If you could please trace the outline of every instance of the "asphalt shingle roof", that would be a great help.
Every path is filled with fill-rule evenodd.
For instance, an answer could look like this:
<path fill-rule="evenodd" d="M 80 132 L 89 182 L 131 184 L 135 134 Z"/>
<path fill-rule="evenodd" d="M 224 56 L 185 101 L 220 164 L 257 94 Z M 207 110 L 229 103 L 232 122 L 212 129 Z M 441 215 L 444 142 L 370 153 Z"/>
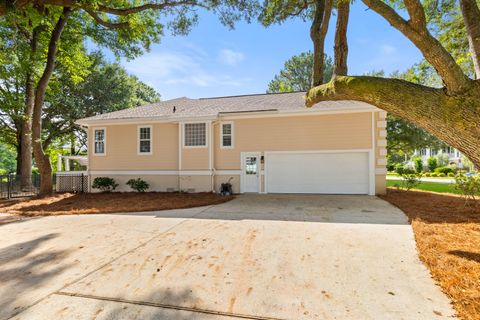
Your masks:
<path fill-rule="evenodd" d="M 78 122 L 85 122 L 103 120 L 113 120 L 147 118 L 159 118 L 174 119 L 202 117 L 215 117 L 223 113 L 248 112 L 254 112 L 275 110 L 282 111 L 306 111 L 304 100 L 305 92 L 295 92 L 293 93 L 261 94 L 193 99 L 183 97 L 138 107 L 126 109 L 114 112 L 102 114 L 87 118 L 82 119 Z M 325 101 L 314 106 L 314 108 L 341 108 L 345 105 L 345 101 Z M 349 101 L 348 105 L 351 109 L 352 105 L 360 107 L 371 106 L 365 103 L 353 101 Z"/>

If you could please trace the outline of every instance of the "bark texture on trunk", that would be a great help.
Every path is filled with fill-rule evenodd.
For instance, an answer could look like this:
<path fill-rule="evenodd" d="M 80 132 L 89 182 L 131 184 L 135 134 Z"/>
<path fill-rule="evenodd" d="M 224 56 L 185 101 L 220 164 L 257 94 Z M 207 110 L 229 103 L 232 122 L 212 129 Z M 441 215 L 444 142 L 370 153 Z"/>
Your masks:
<path fill-rule="evenodd" d="M 334 63 L 333 76 L 343 75 L 347 75 L 348 71 L 347 61 L 348 55 L 348 48 L 347 33 L 350 5 L 349 0 L 340 0 L 337 5 L 337 17 L 335 37 L 334 44 Z"/>
<path fill-rule="evenodd" d="M 366 102 L 411 122 L 424 129 L 462 152 L 479 168 L 480 164 L 480 106 L 480 80 L 471 80 L 469 91 L 457 96 L 446 95 L 444 90 L 422 86 L 404 80 L 362 76 L 358 77 L 339 76 L 327 84 L 313 88 L 307 93 L 306 104 L 310 107 L 319 102 L 327 100 L 354 100 Z"/>
<path fill-rule="evenodd" d="M 460 0 L 460 5 L 463 17 L 467 32 L 469 45 L 474 67 L 476 78 L 480 80 L 480 10 L 475 0 Z"/>
<path fill-rule="evenodd" d="M 64 29 L 69 16 L 72 12 L 72 9 L 67 7 L 63 11 L 52 32 L 49 43 L 47 57 L 47 62 L 44 70 L 35 90 L 35 94 L 32 125 L 33 151 L 38 168 L 40 172 L 41 183 L 40 186 L 40 195 L 46 195 L 52 193 L 52 170 L 49 156 L 44 153 L 41 137 L 42 125 L 42 112 L 46 90 L 50 79 L 55 67 L 56 54 L 59 40 Z"/>
<path fill-rule="evenodd" d="M 333 0 L 315 0 L 315 9 L 314 16 L 310 30 L 310 34 L 313 44 L 313 56 L 314 60 L 312 74 L 312 86 L 316 86 L 323 83 L 324 67 L 324 44 L 326 35 L 328 31 L 328 26 L 330 19 L 333 4 Z"/>

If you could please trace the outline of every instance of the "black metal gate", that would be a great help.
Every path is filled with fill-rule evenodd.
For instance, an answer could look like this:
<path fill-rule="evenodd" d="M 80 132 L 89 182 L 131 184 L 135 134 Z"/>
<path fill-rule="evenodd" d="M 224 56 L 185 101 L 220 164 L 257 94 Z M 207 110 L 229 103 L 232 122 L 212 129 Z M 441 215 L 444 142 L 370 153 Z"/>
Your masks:
<path fill-rule="evenodd" d="M 7 174 L 5 175 L 0 175 L 0 199 L 6 199 L 35 196 L 39 193 L 40 187 L 40 174 L 32 174 L 30 181 L 22 181 L 22 176 L 15 174 Z M 82 193 L 88 191 L 88 176 L 83 173 L 67 172 L 69 173 L 61 173 L 53 174 L 53 188 L 54 192 L 65 192 Z"/>
<path fill-rule="evenodd" d="M 88 175 L 81 173 L 76 173 L 73 171 L 69 172 L 57 173 L 53 175 L 53 183 L 55 184 L 54 188 L 55 192 L 64 192 L 83 193 L 88 191 Z"/>
<path fill-rule="evenodd" d="M 22 176 L 15 174 L 7 174 L 5 175 L 0 175 L 0 198 L 7 198 L 7 199 L 23 197 L 28 197 L 33 196 L 38 194 L 40 185 L 40 174 L 32 174 L 31 178 L 25 180 L 27 181 L 22 181 Z"/>

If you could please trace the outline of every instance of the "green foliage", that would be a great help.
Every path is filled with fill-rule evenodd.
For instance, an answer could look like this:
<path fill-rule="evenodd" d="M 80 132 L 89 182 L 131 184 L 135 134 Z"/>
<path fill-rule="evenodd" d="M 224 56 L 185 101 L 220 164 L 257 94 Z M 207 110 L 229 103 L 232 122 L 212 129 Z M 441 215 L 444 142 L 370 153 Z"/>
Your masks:
<path fill-rule="evenodd" d="M 0 142 L 0 171 L 4 173 L 1 173 L 2 174 L 8 173 L 15 172 L 16 168 L 16 158 L 15 151 L 9 146 L 4 143 Z"/>
<path fill-rule="evenodd" d="M 138 179 L 132 179 L 128 180 L 126 184 L 132 188 L 132 189 L 137 191 L 138 192 L 144 192 L 149 188 L 149 184 L 145 181 L 140 178 L 136 178 Z"/>
<path fill-rule="evenodd" d="M 414 174 L 417 172 L 411 168 L 406 166 L 402 164 L 397 164 L 395 167 L 395 171 L 398 175 L 402 176 L 403 175 Z"/>
<path fill-rule="evenodd" d="M 454 173 L 454 169 L 451 167 L 446 166 L 442 167 L 437 167 L 434 171 L 435 173 L 440 174 L 444 174 L 444 176 L 445 176 L 450 173 Z"/>
<path fill-rule="evenodd" d="M 416 172 L 419 173 L 423 172 L 423 161 L 421 157 L 416 157 L 413 159 Z"/>
<path fill-rule="evenodd" d="M 460 193 L 464 197 L 466 204 L 471 200 L 475 203 L 476 198 L 480 195 L 480 176 L 474 176 L 468 177 L 464 175 L 457 175 L 455 179 L 455 187 Z"/>
<path fill-rule="evenodd" d="M 421 181 L 422 173 L 414 172 L 411 168 L 409 172 L 409 170 L 404 170 L 402 174 L 400 175 L 402 179 L 402 188 L 408 191 L 417 186 L 421 183 Z"/>
<path fill-rule="evenodd" d="M 292 57 L 286 61 L 282 70 L 280 70 L 279 74 L 275 75 L 268 85 L 267 93 L 291 92 L 296 91 L 305 91 L 309 90 L 311 86 L 313 63 L 313 52 L 308 51 Z M 324 83 L 330 81 L 333 71 L 333 62 L 331 58 L 325 55 L 324 62 Z"/>
<path fill-rule="evenodd" d="M 432 157 L 432 156 L 427 159 L 427 163 L 429 171 L 434 172 L 434 171 L 438 166 L 438 162 L 436 157 Z"/>
<path fill-rule="evenodd" d="M 115 190 L 118 186 L 118 185 L 113 178 L 105 177 L 96 177 L 93 182 L 92 184 L 92 188 L 101 190 L 103 192 L 110 192 Z"/>

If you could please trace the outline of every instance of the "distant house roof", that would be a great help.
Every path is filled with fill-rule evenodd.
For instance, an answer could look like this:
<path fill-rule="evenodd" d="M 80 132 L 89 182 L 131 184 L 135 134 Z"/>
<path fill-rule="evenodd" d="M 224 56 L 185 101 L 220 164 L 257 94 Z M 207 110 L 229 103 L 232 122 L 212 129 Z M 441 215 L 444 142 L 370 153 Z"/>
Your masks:
<path fill-rule="evenodd" d="M 98 115 L 91 117 L 78 120 L 77 123 L 82 125 L 85 124 L 126 120 L 138 120 L 142 119 L 179 121 L 183 119 L 198 119 L 215 118 L 224 115 L 226 116 L 237 113 L 268 112 L 272 112 L 293 113 L 311 110 L 316 112 L 320 108 L 323 110 L 344 110 L 374 108 L 371 104 L 355 101 L 326 101 L 319 103 L 312 108 L 307 110 L 304 100 L 306 92 L 294 92 L 292 93 L 256 94 L 247 95 L 192 99 L 183 97 L 142 106 Z"/>

